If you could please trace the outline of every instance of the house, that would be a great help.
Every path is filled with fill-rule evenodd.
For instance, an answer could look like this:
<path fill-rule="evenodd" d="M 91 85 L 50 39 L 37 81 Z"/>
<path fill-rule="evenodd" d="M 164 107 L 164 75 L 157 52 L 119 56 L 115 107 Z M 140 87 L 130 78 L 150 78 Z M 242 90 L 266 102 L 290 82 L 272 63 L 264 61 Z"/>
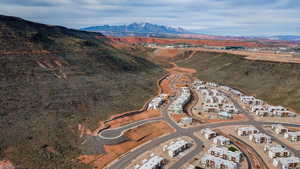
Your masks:
<path fill-rule="evenodd" d="M 204 155 L 201 159 L 201 166 L 206 168 L 206 167 L 210 168 L 227 169 L 236 169 L 238 168 L 237 164 L 231 161 L 225 160 L 219 157 L 217 157 L 210 155 Z"/>
<path fill-rule="evenodd" d="M 241 101 L 246 104 L 257 105 L 262 105 L 263 103 L 263 101 L 259 99 L 254 98 L 256 97 L 250 96 L 242 96 L 244 95 L 240 96 Z"/>
<path fill-rule="evenodd" d="M 273 161 L 273 165 L 281 169 L 295 169 L 300 167 L 300 159 L 298 157 L 290 156 L 292 157 L 280 158 L 275 158 Z"/>
<path fill-rule="evenodd" d="M 166 161 L 165 159 L 157 155 L 151 154 L 151 156 L 149 160 L 145 159 L 146 160 L 143 160 L 141 165 L 137 165 L 133 168 L 138 169 L 156 169 L 161 168 L 165 165 Z"/>
<path fill-rule="evenodd" d="M 237 162 L 237 163 L 241 161 L 242 153 L 239 151 L 234 152 L 229 150 L 227 149 L 229 148 L 224 147 L 220 147 L 214 146 L 216 147 L 211 147 L 208 151 L 209 154 L 213 156 L 223 158 L 223 159 L 235 162 Z"/>
<path fill-rule="evenodd" d="M 205 111 L 210 112 L 215 112 L 220 111 L 220 108 L 218 104 L 216 103 L 208 103 L 204 105 L 203 108 Z"/>
<path fill-rule="evenodd" d="M 300 141 L 300 131 L 296 131 L 298 132 L 285 132 L 284 134 L 284 138 L 288 139 L 289 141 L 294 142 Z"/>
<path fill-rule="evenodd" d="M 274 112 L 273 110 L 273 115 L 277 117 L 295 117 L 298 115 L 296 113 L 289 111 L 283 111 L 275 110 Z"/>
<path fill-rule="evenodd" d="M 291 154 L 286 148 L 281 145 L 276 145 L 266 144 L 264 148 L 264 151 L 268 154 L 269 158 L 274 159 L 272 158 L 285 157 L 289 157 Z"/>
<path fill-rule="evenodd" d="M 272 142 L 271 137 L 263 133 L 255 133 L 257 134 L 253 134 L 249 135 L 249 140 L 250 140 L 256 143 L 270 143 Z"/>
<path fill-rule="evenodd" d="M 247 136 L 247 135 L 259 133 L 259 131 L 256 127 L 252 126 L 248 126 L 246 127 L 241 127 L 237 128 L 237 134 L 240 136 Z"/>
<path fill-rule="evenodd" d="M 156 97 L 153 99 L 151 101 L 148 105 L 148 110 L 158 109 L 160 105 L 162 105 L 164 101 L 167 97 L 167 95 L 165 94 L 161 94 L 157 97 Z"/>
<path fill-rule="evenodd" d="M 235 95 L 239 96 L 243 96 L 244 94 L 237 90 L 233 89 L 231 89 L 231 92 Z"/>
<path fill-rule="evenodd" d="M 169 156 L 171 157 L 175 157 L 176 156 L 181 152 L 182 152 L 187 149 L 191 146 L 191 144 L 185 140 L 179 139 L 174 142 L 171 142 L 170 144 L 163 147 L 163 151 L 167 151 Z"/>
<path fill-rule="evenodd" d="M 181 118 L 180 124 L 181 123 L 187 125 L 192 123 L 193 119 L 190 117 L 185 117 Z"/>
<path fill-rule="evenodd" d="M 180 90 L 180 94 L 176 100 L 170 105 L 168 109 L 169 113 L 176 113 L 178 114 L 183 113 L 183 109 L 185 105 L 190 99 L 191 95 L 190 90 L 188 87 L 181 87 Z"/>
<path fill-rule="evenodd" d="M 209 96 L 209 90 L 205 89 L 201 89 L 203 90 L 200 90 L 200 93 L 204 96 Z"/>
<path fill-rule="evenodd" d="M 230 119 L 232 118 L 232 114 L 229 113 L 224 111 L 219 112 L 218 114 L 221 118 Z"/>
<path fill-rule="evenodd" d="M 266 110 L 257 110 L 255 114 L 258 116 L 262 117 L 273 116 L 273 113 L 271 113 Z"/>
<path fill-rule="evenodd" d="M 217 84 L 213 82 L 207 82 L 206 85 L 212 87 L 218 87 L 218 84 Z"/>
<path fill-rule="evenodd" d="M 266 111 L 267 110 L 266 107 L 265 107 L 261 105 L 255 105 L 251 107 L 251 111 L 253 112 L 262 111 Z"/>
<path fill-rule="evenodd" d="M 209 128 L 204 128 L 206 129 L 203 129 L 199 132 L 203 135 L 205 135 L 203 136 L 207 139 L 210 139 L 217 136 L 217 133 Z"/>
<path fill-rule="evenodd" d="M 223 110 L 230 113 L 237 113 L 238 111 L 235 106 L 231 103 L 229 104 L 223 104 L 222 109 Z"/>
<path fill-rule="evenodd" d="M 277 134 L 283 134 L 289 131 L 288 130 L 288 129 L 283 126 L 284 125 L 278 124 L 274 124 L 272 125 L 271 126 L 272 130 Z"/>
<path fill-rule="evenodd" d="M 269 106 L 268 109 L 269 112 L 282 111 L 287 111 L 287 109 L 281 106 Z"/>
<path fill-rule="evenodd" d="M 214 138 L 213 139 L 213 143 L 217 145 L 227 145 L 231 144 L 231 143 L 230 139 L 227 138 L 223 136 L 218 136 Z"/>
<path fill-rule="evenodd" d="M 204 103 L 215 103 L 213 97 L 212 96 L 209 96 L 205 97 L 204 101 L 206 102 Z"/>

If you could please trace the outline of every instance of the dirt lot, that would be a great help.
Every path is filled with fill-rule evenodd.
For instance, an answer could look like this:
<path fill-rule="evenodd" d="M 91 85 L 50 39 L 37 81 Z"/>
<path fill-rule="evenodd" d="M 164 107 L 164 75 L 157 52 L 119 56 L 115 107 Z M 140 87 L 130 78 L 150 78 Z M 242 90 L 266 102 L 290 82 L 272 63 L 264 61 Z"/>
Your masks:
<path fill-rule="evenodd" d="M 157 110 L 150 110 L 143 112 L 135 115 L 129 116 L 115 120 L 111 121 L 105 124 L 112 126 L 110 127 L 112 128 L 116 128 L 127 124 L 132 123 L 136 121 L 152 118 L 161 116 L 161 113 Z"/>
<path fill-rule="evenodd" d="M 128 141 L 117 145 L 109 146 L 111 145 L 107 146 L 104 147 L 106 152 L 106 154 L 102 155 L 83 155 L 79 157 L 79 160 L 84 163 L 90 164 L 90 165 L 94 166 L 94 169 L 102 169 L 111 162 L 120 157 L 121 155 L 126 153 L 142 144 L 161 136 L 170 133 L 174 132 L 174 129 L 164 122 L 152 122 L 154 123 L 149 123 L 130 130 L 129 130 L 123 134 L 128 137 L 131 141 Z"/>

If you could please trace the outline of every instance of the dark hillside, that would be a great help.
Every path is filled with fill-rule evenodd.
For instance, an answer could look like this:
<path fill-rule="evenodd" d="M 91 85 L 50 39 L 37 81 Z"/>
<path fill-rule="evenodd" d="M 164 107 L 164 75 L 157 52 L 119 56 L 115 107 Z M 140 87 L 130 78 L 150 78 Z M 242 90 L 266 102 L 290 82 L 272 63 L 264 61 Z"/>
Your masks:
<path fill-rule="evenodd" d="M 75 159 L 80 153 L 78 146 L 80 142 L 77 127 L 79 123 L 95 129 L 99 120 L 102 120 L 113 114 L 119 113 L 141 107 L 146 100 L 155 93 L 156 88 L 155 84 L 157 79 L 162 76 L 163 71 L 157 66 L 139 56 L 132 54 L 125 53 L 109 45 L 108 40 L 102 34 L 74 30 L 56 26 L 51 26 L 30 22 L 14 17 L 0 16 L 0 136 L 0 159 L 8 158 L 17 166 L 21 168 L 34 169 L 38 168 L 51 169 L 59 169 L 90 168 L 78 163 Z"/>
<path fill-rule="evenodd" d="M 199 52 L 187 61 L 178 64 L 182 66 L 194 68 L 198 70 L 197 76 L 201 79 L 222 83 L 240 89 L 269 102 L 270 103 L 278 105 L 283 105 L 292 108 L 299 113 L 300 113 L 300 72 L 300 64 L 294 63 L 285 63 L 262 61 L 256 61 L 244 59 L 243 56 L 228 54 L 203 52 Z"/>

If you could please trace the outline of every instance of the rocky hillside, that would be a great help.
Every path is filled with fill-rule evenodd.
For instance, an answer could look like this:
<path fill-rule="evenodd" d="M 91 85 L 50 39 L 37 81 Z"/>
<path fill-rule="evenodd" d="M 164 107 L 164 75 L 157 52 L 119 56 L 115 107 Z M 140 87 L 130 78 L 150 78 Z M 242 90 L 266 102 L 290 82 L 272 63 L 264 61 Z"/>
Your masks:
<path fill-rule="evenodd" d="M 115 114 L 141 107 L 148 98 L 155 93 L 156 88 L 155 84 L 157 79 L 162 76 L 163 71 L 157 66 L 139 56 L 132 54 L 125 53 L 111 46 L 109 41 L 101 34 L 68 29 L 63 27 L 46 25 L 30 22 L 19 18 L 4 16 L 0 16 L 0 113 L 0 159 L 8 159 L 20 168 L 34 169 L 38 168 L 53 169 L 89 168 L 90 167 L 79 163 L 74 159 L 82 153 L 78 147 L 80 143 L 77 124 L 83 124 L 90 128 L 95 128 L 100 120 L 107 118 L 110 114 Z"/>
<path fill-rule="evenodd" d="M 300 113 L 300 72 L 300 64 L 296 63 L 286 63 L 263 61 L 247 60 L 243 56 L 221 53 L 199 52 L 190 59 L 179 63 L 182 66 L 194 68 L 198 71 L 198 77 L 205 80 L 218 82 L 219 83 L 228 85 L 239 89 L 264 100 L 276 105 L 282 105 L 290 108 Z"/>

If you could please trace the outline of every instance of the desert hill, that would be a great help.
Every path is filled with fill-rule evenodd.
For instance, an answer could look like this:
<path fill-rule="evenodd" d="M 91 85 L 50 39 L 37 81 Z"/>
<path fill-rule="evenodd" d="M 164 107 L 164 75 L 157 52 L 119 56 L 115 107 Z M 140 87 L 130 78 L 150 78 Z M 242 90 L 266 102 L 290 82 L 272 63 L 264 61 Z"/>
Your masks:
<path fill-rule="evenodd" d="M 90 128 L 96 128 L 99 121 L 104 119 L 113 114 L 140 108 L 149 97 L 155 94 L 156 81 L 162 74 L 162 69 L 141 57 L 143 53 L 138 56 L 121 51 L 110 45 L 110 40 L 101 34 L 75 30 L 57 26 L 45 25 L 24 20 L 20 18 L 5 16 L 0 16 L 0 78 L 0 97 L 1 106 L 0 113 L 0 159 L 9 159 L 16 167 L 29 169 L 38 168 L 50 169 L 57 168 L 61 169 L 68 168 L 90 168 L 73 160 L 81 153 L 78 147 L 80 142 L 77 124 L 82 124 Z"/>

